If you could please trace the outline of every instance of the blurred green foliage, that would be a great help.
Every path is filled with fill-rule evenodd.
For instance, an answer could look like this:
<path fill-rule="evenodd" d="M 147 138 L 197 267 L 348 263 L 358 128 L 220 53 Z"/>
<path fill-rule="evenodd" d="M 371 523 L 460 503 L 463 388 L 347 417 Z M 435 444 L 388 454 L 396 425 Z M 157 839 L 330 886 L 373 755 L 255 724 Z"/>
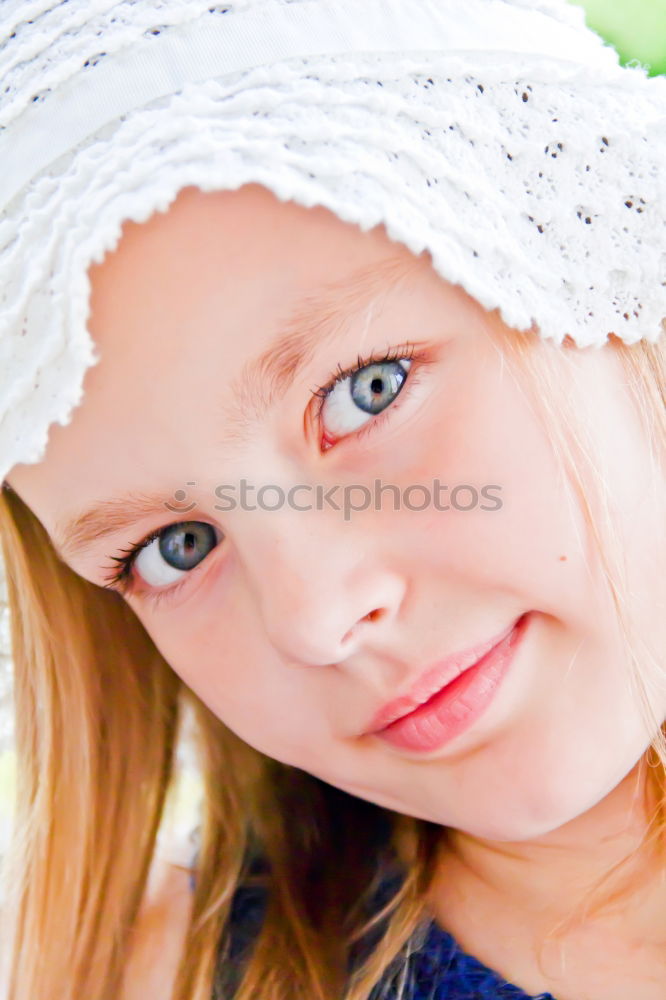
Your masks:
<path fill-rule="evenodd" d="M 649 68 L 650 75 L 666 73 L 666 0 L 571 0 L 584 8 L 588 25 L 616 48 L 623 63 L 635 61 Z"/>

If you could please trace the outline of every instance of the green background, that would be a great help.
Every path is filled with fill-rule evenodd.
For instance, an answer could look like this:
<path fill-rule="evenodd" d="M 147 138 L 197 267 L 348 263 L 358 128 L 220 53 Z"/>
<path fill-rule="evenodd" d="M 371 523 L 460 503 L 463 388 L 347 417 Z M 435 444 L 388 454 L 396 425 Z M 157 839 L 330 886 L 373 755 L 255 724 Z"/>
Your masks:
<path fill-rule="evenodd" d="M 573 0 L 580 6 L 584 8 L 588 25 L 616 48 L 623 64 L 635 60 L 649 68 L 650 75 L 666 73 L 666 0 Z"/>

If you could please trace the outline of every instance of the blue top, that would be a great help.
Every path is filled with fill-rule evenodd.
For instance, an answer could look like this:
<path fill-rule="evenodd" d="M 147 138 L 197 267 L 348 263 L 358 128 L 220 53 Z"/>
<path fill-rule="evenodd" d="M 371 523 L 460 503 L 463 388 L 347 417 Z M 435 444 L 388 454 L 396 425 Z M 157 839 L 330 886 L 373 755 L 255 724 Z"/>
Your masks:
<path fill-rule="evenodd" d="M 397 984 L 388 987 L 388 976 L 372 991 L 371 1000 L 417 1000 L 556 1000 L 551 993 L 539 993 L 536 998 L 515 986 L 461 948 L 453 936 L 443 929 L 433 920 L 427 927 L 424 943 L 408 958 L 404 986 L 401 981 L 402 972 Z M 259 929 L 266 897 L 258 890 L 241 887 L 237 892 L 232 910 L 232 950 L 229 957 L 231 961 L 240 954 L 244 946 Z"/>
<path fill-rule="evenodd" d="M 410 958 L 403 1000 L 555 1000 L 550 993 L 542 993 L 535 997 L 529 996 L 520 988 L 507 982 L 504 978 L 461 949 L 451 934 L 443 930 L 433 921 L 428 927 L 425 941 L 421 948 Z M 394 991 L 381 996 L 393 1000 L 398 994 Z"/>
<path fill-rule="evenodd" d="M 390 977 L 386 976 L 372 992 L 371 1000 L 396 1000 L 398 994 L 402 1000 L 556 1000 L 550 993 L 542 993 L 536 997 L 529 995 L 462 950 L 452 935 L 440 928 L 433 920 L 425 929 L 425 936 L 422 944 L 407 959 L 404 986 L 401 972 L 396 985 L 389 985 Z M 234 898 L 231 914 L 230 950 L 220 965 L 225 967 L 224 986 L 217 985 L 212 998 L 232 996 L 237 984 L 237 965 L 246 949 L 260 928 L 266 901 L 266 891 L 260 887 L 240 886 Z M 383 895 L 388 882 L 379 891 Z"/>

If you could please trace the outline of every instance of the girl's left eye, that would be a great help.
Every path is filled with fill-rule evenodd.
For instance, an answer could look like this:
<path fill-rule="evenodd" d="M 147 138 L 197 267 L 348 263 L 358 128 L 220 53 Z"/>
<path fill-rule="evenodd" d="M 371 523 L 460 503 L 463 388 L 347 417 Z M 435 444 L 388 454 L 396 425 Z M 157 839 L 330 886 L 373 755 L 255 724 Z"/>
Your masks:
<path fill-rule="evenodd" d="M 106 580 L 105 587 L 113 587 L 125 595 L 134 588 L 137 575 L 150 589 L 147 596 L 152 600 L 158 600 L 167 594 L 173 595 L 186 580 L 189 573 L 198 566 L 219 543 L 215 528 L 206 522 L 188 521 L 173 524 L 154 532 L 142 542 L 124 551 L 124 555 L 110 557 L 119 566 Z"/>
<path fill-rule="evenodd" d="M 330 447 L 333 442 L 362 428 L 394 403 L 406 383 L 413 360 L 413 352 L 403 353 L 393 352 L 376 360 L 359 361 L 354 368 L 339 372 L 330 384 L 314 392 L 321 400 L 318 409 L 318 417 L 322 426 L 325 446 Z"/>

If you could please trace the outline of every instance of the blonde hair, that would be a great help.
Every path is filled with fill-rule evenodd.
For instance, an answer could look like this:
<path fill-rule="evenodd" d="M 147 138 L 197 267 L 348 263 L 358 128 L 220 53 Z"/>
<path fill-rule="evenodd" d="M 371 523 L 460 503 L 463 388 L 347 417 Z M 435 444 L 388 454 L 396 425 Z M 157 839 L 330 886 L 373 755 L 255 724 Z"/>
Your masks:
<path fill-rule="evenodd" d="M 252 844 L 259 844 L 271 867 L 263 879 L 270 890 L 265 919 L 241 976 L 236 1000 L 365 1000 L 388 969 L 398 975 L 428 918 L 425 902 L 444 830 L 430 823 L 394 813 L 344 793 L 299 770 L 275 762 L 244 744 L 182 685 L 121 597 L 83 580 L 59 561 L 41 524 L 15 494 L 5 489 L 0 498 L 0 530 L 7 573 L 14 660 L 18 802 L 6 906 L 14 921 L 9 1000 L 113 1000 L 118 994 L 130 936 L 142 897 L 171 776 L 182 697 L 190 699 L 196 711 L 206 794 L 193 909 L 174 992 L 174 1000 L 209 1000 L 234 893 L 247 878 Z M 537 419 L 544 420 L 598 549 L 622 629 L 635 689 L 647 710 L 645 659 L 627 616 L 622 551 L 614 528 L 605 484 L 597 472 L 593 449 L 568 388 L 576 349 L 544 343 L 534 332 L 509 334 L 497 324 L 497 345 L 533 402 Z M 614 337 L 605 349 L 618 352 L 660 478 L 666 465 L 666 336 L 657 344 L 625 345 Z M 382 877 L 384 831 L 403 864 L 404 882 L 378 915 L 367 909 Z M 654 837 L 662 844 L 666 809 L 664 740 L 660 730 L 653 745 L 654 766 L 648 770 L 655 801 Z M 381 931 L 351 975 L 349 957 L 372 928 Z"/>

